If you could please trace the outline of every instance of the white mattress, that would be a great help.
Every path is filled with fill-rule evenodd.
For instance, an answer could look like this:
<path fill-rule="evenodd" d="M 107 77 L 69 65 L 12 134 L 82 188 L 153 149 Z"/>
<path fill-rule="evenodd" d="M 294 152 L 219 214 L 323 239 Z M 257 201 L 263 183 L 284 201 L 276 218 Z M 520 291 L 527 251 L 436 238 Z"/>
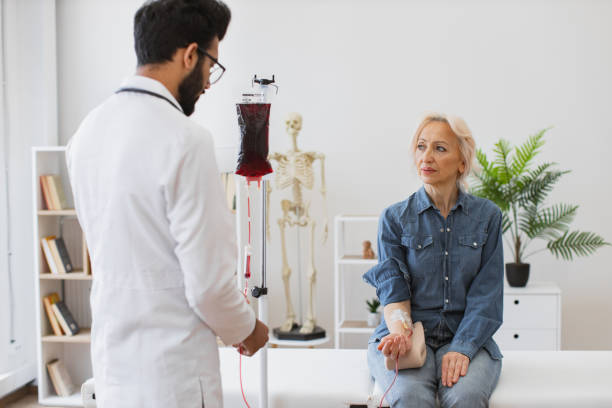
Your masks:
<path fill-rule="evenodd" d="M 491 399 L 491 408 L 519 407 L 523 408 L 538 407 L 612 407 L 612 351 L 505 351 L 500 381 Z M 366 350 L 300 349 L 268 349 L 268 380 L 269 408 L 349 407 L 349 403 L 365 404 L 373 391 L 366 360 Z M 240 390 L 238 353 L 232 348 L 222 348 L 220 354 L 225 408 L 245 407 Z M 259 357 L 243 358 L 243 378 L 247 400 L 252 407 L 259 407 Z"/>

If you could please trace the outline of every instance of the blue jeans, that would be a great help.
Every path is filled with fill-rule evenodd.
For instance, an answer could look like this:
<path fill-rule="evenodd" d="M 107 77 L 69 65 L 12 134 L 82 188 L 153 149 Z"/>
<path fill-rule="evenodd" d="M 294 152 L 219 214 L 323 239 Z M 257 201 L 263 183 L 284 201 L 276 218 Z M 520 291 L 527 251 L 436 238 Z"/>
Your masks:
<path fill-rule="evenodd" d="M 441 370 L 442 358 L 448 351 L 450 343 L 443 345 L 436 349 L 431 347 L 428 340 L 426 361 L 423 367 L 416 369 L 410 369 L 400 370 L 397 380 L 385 398 L 388 403 L 394 408 L 419 407 L 417 408 L 436 407 L 436 393 L 442 408 L 453 407 L 464 407 L 469 408 L 488 407 L 489 399 L 498 382 L 501 370 L 501 360 L 493 360 L 485 349 L 480 349 L 470 362 L 467 374 L 463 377 L 452 387 L 441 386 Z M 379 340 L 368 344 L 368 363 L 371 375 L 375 378 L 384 393 L 392 382 L 395 376 L 395 371 L 387 370 L 384 363 L 384 356 L 377 348 Z"/>

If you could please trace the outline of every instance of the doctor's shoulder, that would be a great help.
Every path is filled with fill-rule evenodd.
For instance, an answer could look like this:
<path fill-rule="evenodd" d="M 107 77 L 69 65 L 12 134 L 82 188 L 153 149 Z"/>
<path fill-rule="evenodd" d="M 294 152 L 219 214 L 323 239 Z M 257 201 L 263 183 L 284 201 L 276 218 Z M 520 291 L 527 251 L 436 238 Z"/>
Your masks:
<path fill-rule="evenodd" d="M 191 120 L 187 120 L 180 125 L 173 136 L 174 142 L 180 146 L 179 150 L 186 151 L 196 148 L 200 148 L 214 150 L 214 141 L 211 132 L 205 128 Z"/>
<path fill-rule="evenodd" d="M 81 139 L 81 135 L 97 134 L 97 130 L 99 129 L 99 123 L 106 121 L 104 109 L 105 109 L 104 102 L 91 110 L 87 114 L 81 121 L 78 126 L 76 130 L 70 138 L 66 146 L 73 147 Z"/>

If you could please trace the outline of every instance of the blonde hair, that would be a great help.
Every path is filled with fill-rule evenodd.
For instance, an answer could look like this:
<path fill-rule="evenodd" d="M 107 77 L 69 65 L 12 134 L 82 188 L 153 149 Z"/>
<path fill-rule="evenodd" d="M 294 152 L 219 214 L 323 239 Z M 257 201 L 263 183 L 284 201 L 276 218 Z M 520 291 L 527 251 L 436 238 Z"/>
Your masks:
<path fill-rule="evenodd" d="M 464 172 L 459 175 L 457 179 L 457 186 L 465 191 L 468 186 L 466 179 L 472 170 L 475 151 L 475 143 L 470 129 L 464 119 L 458 116 L 448 115 L 436 112 L 427 112 L 422 118 L 414 134 L 411 145 L 412 153 L 416 152 L 419 137 L 425 126 L 432 122 L 440 122 L 447 123 L 457 138 L 459 145 L 460 153 L 465 166 Z"/>

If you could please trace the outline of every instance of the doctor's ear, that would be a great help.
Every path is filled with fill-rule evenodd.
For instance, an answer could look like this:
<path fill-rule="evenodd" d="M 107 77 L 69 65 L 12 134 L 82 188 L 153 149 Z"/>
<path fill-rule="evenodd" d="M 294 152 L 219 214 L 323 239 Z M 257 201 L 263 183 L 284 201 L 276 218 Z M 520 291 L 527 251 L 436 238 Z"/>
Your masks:
<path fill-rule="evenodd" d="M 185 49 L 183 56 L 183 66 L 189 70 L 192 70 L 196 65 L 198 61 L 201 57 L 198 53 L 198 46 L 196 42 L 191 42 Z"/>

